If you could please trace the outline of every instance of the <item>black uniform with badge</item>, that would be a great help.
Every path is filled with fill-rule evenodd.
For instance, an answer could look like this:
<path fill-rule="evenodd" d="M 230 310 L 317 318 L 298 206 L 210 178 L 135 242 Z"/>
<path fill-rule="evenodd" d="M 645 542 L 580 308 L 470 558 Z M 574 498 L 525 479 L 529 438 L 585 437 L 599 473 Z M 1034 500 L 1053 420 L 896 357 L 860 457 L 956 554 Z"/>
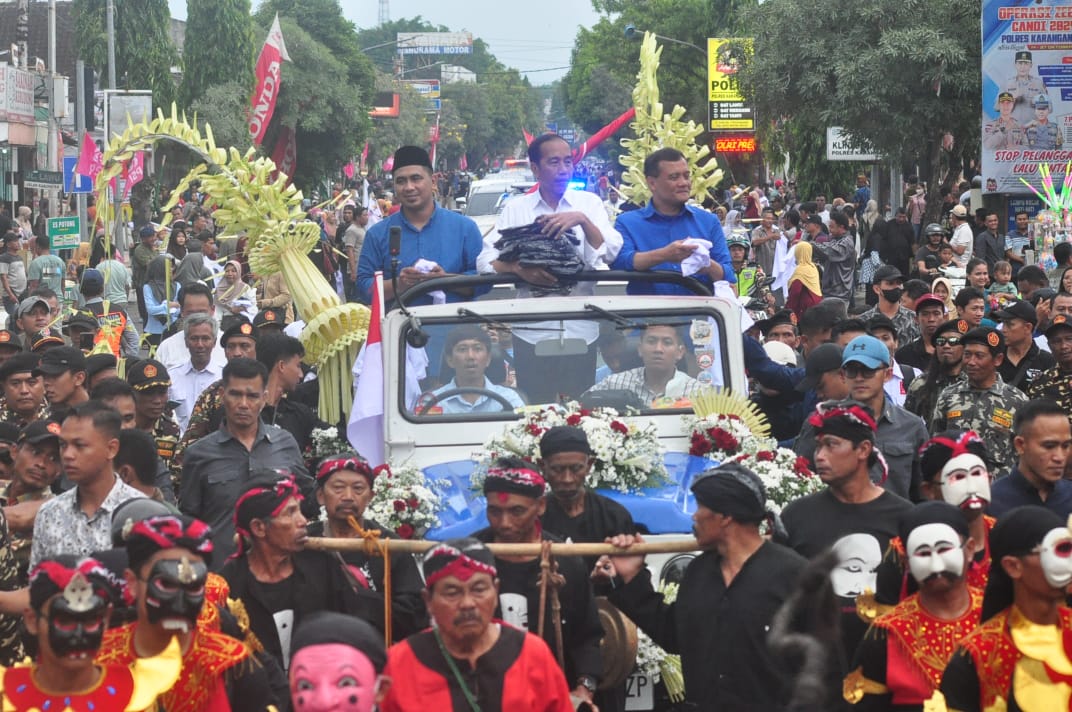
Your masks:
<path fill-rule="evenodd" d="M 997 370 L 1006 384 L 1015 387 L 1028 394 L 1032 383 L 1040 374 L 1054 367 L 1056 362 L 1052 354 L 1039 348 L 1037 344 L 1032 341 L 1030 348 L 1021 360 L 1017 363 L 1012 362 L 1007 351 L 1005 358 Z M 1034 328 L 1038 322 L 1036 310 L 1031 304 L 1025 301 L 1018 301 L 1006 305 L 1003 309 L 992 313 L 992 318 L 1001 321 L 1012 319 L 1019 319 L 1028 323 Z"/>

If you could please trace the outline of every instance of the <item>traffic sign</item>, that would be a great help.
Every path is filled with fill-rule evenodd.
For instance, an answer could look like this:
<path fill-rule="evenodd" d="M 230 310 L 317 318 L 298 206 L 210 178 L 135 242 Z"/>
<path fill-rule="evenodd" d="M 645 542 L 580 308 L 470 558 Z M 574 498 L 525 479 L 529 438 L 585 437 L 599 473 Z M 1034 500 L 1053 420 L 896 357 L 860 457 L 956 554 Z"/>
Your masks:
<path fill-rule="evenodd" d="M 63 188 L 65 193 L 70 194 L 89 194 L 93 192 L 93 180 L 87 177 L 74 172 L 78 161 L 77 155 L 63 158 Z M 75 181 L 72 186 L 72 179 Z"/>
<path fill-rule="evenodd" d="M 65 217 L 48 218 L 47 223 L 47 232 L 50 242 L 50 249 L 65 249 L 78 247 L 81 241 L 80 219 L 76 216 L 63 216 Z"/>
<path fill-rule="evenodd" d="M 28 189 L 45 190 L 58 190 L 62 187 L 63 181 L 63 173 L 58 171 L 34 170 L 27 171 L 23 181 L 23 186 Z"/>

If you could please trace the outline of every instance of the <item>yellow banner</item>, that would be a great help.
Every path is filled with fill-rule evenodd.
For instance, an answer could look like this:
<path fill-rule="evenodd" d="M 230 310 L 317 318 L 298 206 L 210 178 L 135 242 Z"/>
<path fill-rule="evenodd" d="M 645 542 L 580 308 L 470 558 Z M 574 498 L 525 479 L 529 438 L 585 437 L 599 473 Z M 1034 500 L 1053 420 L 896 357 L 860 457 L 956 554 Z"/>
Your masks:
<path fill-rule="evenodd" d="M 755 131 L 754 109 L 745 103 L 745 99 L 740 90 L 738 73 L 751 56 L 753 51 L 753 38 L 708 38 L 707 43 L 708 57 L 709 123 L 710 130 L 738 130 Z"/>

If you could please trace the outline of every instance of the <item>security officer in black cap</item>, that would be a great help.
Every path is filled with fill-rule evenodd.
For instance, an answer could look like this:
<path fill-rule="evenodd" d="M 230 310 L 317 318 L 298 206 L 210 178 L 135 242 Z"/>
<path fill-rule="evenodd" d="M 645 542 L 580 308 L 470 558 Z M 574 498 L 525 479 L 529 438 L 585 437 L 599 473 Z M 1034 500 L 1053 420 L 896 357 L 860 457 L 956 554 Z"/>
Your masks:
<path fill-rule="evenodd" d="M 930 433 L 936 432 L 930 427 L 937 396 L 943 389 L 959 380 L 966 381 L 967 377 L 962 368 L 963 362 L 963 346 L 960 340 L 969 328 L 967 321 L 955 319 L 941 323 L 930 338 L 934 351 L 930 358 L 926 372 L 921 377 L 914 379 L 909 387 L 904 408 L 924 419 Z"/>
<path fill-rule="evenodd" d="M 954 428 L 974 431 L 984 440 L 995 464 L 992 474 L 998 477 L 1007 475 L 1015 463 L 1011 435 L 1016 409 L 1027 402 L 1027 398 L 1020 390 L 1005 383 L 998 372 L 1005 355 L 1005 341 L 1000 331 L 987 327 L 977 327 L 966 332 L 959 342 L 963 345 L 963 369 L 967 376 L 966 381 L 954 383 L 943 390 L 938 396 L 930 429 L 931 434 Z"/>
<path fill-rule="evenodd" d="M 789 695 L 789 682 L 785 668 L 768 649 L 767 632 L 775 615 L 792 591 L 806 560 L 786 547 L 760 535 L 760 523 L 770 520 L 776 538 L 785 531 L 768 509 L 765 488 L 756 474 L 740 464 L 731 463 L 706 471 L 691 485 L 697 504 L 693 527 L 701 553 L 687 566 L 675 602 L 669 605 L 653 586 L 651 571 L 644 566 L 644 556 L 603 557 L 593 572 L 593 581 L 609 585 L 608 598 L 633 620 L 667 652 L 681 654 L 687 701 L 697 709 L 757 712 L 785 708 Z M 625 547 L 642 541 L 642 537 L 623 535 L 608 540 L 616 546 Z"/>

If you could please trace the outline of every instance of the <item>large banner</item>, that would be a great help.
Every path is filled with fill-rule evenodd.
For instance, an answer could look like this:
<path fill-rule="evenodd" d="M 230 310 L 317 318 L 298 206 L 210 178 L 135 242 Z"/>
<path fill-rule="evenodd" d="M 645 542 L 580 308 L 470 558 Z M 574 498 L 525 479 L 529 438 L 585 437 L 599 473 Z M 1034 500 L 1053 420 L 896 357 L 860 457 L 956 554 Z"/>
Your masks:
<path fill-rule="evenodd" d="M 1030 193 L 1021 178 L 1037 188 L 1041 186 L 1040 164 L 1047 163 L 1055 181 L 1063 180 L 1065 165 L 1072 156 L 1072 8 L 1066 0 L 982 0 L 982 172 L 984 193 Z"/>
<path fill-rule="evenodd" d="M 714 131 L 742 131 L 751 132 L 755 130 L 755 119 L 753 106 L 747 104 L 740 90 L 738 72 L 751 57 L 753 50 L 753 38 L 707 38 L 709 101 L 709 130 Z"/>

